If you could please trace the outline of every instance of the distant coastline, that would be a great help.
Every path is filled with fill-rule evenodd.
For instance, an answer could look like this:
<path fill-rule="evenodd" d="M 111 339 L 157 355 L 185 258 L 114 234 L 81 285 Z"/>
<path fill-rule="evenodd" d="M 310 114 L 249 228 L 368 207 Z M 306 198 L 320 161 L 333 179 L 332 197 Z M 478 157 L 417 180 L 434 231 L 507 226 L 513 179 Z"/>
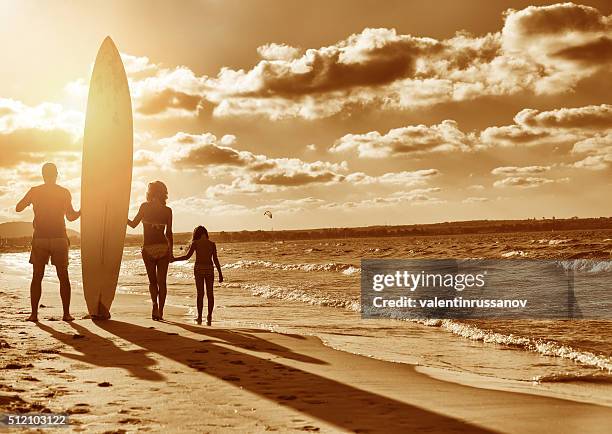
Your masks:
<path fill-rule="evenodd" d="M 291 241 L 296 240 L 321 239 L 433 236 L 526 232 L 545 232 L 583 230 L 612 230 L 612 217 L 586 218 L 575 218 L 559 219 L 552 218 L 517 220 L 480 220 L 422 224 L 400 225 L 387 226 L 381 225 L 361 227 L 328 228 L 268 231 L 261 230 L 251 231 L 231 231 L 211 232 L 211 238 L 219 242 Z M 30 222 L 9 222 L 0 224 L 0 252 L 19 251 L 29 248 L 31 240 L 31 233 L 24 236 L 24 225 L 32 227 Z M 175 233 L 175 245 L 183 245 L 189 242 L 192 233 L 187 232 Z M 126 238 L 126 246 L 140 245 L 142 241 L 142 235 L 132 235 L 128 234 Z M 80 245 L 79 232 L 69 230 L 69 238 L 72 246 Z M 16 236 L 12 236 L 9 228 L 19 227 L 19 231 L 14 231 Z"/>

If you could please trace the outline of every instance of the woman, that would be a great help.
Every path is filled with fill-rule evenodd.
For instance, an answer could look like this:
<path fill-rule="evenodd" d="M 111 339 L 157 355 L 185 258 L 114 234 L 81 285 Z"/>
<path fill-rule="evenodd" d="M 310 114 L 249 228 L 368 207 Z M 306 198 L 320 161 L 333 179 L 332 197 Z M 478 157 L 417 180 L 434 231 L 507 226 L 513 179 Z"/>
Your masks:
<path fill-rule="evenodd" d="M 149 281 L 149 289 L 152 301 L 152 320 L 163 320 L 163 312 L 167 291 L 166 281 L 169 263 L 172 255 L 173 242 L 172 225 L 172 210 L 166 204 L 168 193 L 165 184 L 160 181 L 149 183 L 146 198 L 146 202 L 142 203 L 137 214 L 133 220 L 128 219 L 128 225 L 135 229 L 142 220 L 143 225 L 144 239 L 142 250 L 142 255 Z"/>

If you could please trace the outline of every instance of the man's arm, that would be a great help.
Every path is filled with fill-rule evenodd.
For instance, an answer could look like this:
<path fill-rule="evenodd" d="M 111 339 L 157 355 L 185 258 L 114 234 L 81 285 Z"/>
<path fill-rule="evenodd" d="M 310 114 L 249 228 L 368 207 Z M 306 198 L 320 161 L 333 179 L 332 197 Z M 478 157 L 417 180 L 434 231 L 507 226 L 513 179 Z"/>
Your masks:
<path fill-rule="evenodd" d="M 224 279 L 223 276 L 220 263 L 217 254 L 216 244 L 214 244 L 213 247 L 213 261 L 217 269 L 219 276 L 219 283 L 222 283 Z"/>
<path fill-rule="evenodd" d="M 141 221 L 143 217 L 143 204 L 142 203 L 137 214 L 134 218 L 135 219 L 131 220 L 128 218 L 127 225 L 131 227 L 132 228 L 136 228 L 139 224 Z"/>
<path fill-rule="evenodd" d="M 67 204 L 66 215 L 66 219 L 70 222 L 77 220 L 80 216 L 82 211 L 78 211 L 74 210 L 72 203 L 72 198 L 70 192 L 67 192 Z"/>
<path fill-rule="evenodd" d="M 16 212 L 21 212 L 27 207 L 32 204 L 32 190 L 31 188 L 17 204 L 16 207 Z"/>

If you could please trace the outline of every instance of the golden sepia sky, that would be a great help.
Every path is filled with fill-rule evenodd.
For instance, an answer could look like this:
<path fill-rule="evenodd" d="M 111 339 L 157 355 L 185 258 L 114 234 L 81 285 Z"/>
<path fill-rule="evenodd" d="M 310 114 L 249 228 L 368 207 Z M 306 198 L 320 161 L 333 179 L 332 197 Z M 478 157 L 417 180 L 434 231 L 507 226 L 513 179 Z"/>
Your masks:
<path fill-rule="evenodd" d="M 31 220 L 31 213 L 16 215 L 13 207 L 30 186 L 40 183 L 40 164 L 52 160 L 60 169 L 59 183 L 71 189 L 76 208 L 79 204 L 81 143 L 89 77 L 96 52 L 105 36 L 111 36 L 122 53 L 131 88 L 135 119 L 135 159 L 132 210 L 143 200 L 147 182 L 160 179 L 168 185 L 176 230 L 186 231 L 201 223 L 213 230 L 270 229 L 270 221 L 263 216 L 265 209 L 274 212 L 274 229 L 418 223 L 474 219 L 502 219 L 536 217 L 609 216 L 612 181 L 612 3 L 603 0 L 574 3 L 507 1 L 220 1 L 47 1 L 0 0 L 0 221 Z"/>

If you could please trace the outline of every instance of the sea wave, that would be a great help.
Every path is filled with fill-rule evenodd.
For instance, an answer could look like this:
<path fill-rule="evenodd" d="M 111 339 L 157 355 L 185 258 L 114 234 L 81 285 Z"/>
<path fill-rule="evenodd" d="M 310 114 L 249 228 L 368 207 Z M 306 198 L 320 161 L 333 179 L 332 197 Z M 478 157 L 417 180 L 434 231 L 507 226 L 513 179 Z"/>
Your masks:
<path fill-rule="evenodd" d="M 526 257 L 527 255 L 527 253 L 521 250 L 517 250 L 519 251 L 511 251 L 505 252 L 501 254 L 501 257 L 505 258 L 514 257 Z"/>
<path fill-rule="evenodd" d="M 359 273 L 360 269 L 352 264 L 342 263 L 278 263 L 269 261 L 257 260 L 239 260 L 239 261 L 227 264 L 222 267 L 224 269 L 236 269 L 259 268 L 267 268 L 288 271 L 321 272 L 340 272 L 346 275 L 351 275 Z"/>
<path fill-rule="evenodd" d="M 558 263 L 564 270 L 569 271 L 573 271 L 581 273 L 595 274 L 599 274 L 608 273 L 612 272 L 612 261 L 601 260 L 583 259 L 575 259 L 573 260 L 566 260 L 558 261 Z"/>
<path fill-rule="evenodd" d="M 577 349 L 551 341 L 495 332 L 491 330 L 482 329 L 475 326 L 445 319 L 446 320 L 415 320 L 415 321 L 428 326 L 435 326 L 440 327 L 460 336 L 471 340 L 504 345 L 538 353 L 543 355 L 563 358 L 606 371 L 610 374 L 612 373 L 612 359 L 608 357 Z"/>
<path fill-rule="evenodd" d="M 479 341 L 490 344 L 497 344 L 537 353 L 547 356 L 557 357 L 565 359 L 604 371 L 612 375 L 612 358 L 578 349 L 549 340 L 531 338 L 514 334 L 505 334 L 448 319 L 409 319 L 408 321 L 432 327 L 439 327 L 461 337 L 475 341 Z M 267 298 L 272 298 L 300 302 L 312 305 L 342 308 L 356 312 L 360 312 L 360 303 L 358 299 L 334 297 L 323 293 L 296 288 L 286 288 L 263 285 L 242 284 L 241 287 L 250 291 L 252 295 Z"/>
<path fill-rule="evenodd" d="M 286 288 L 267 285 L 242 284 L 241 287 L 251 292 L 252 295 L 267 298 L 272 298 L 290 301 L 296 301 L 311 305 L 341 308 L 358 312 L 361 306 L 358 299 L 342 299 L 327 295 L 320 292 L 308 291 L 296 288 Z"/>
<path fill-rule="evenodd" d="M 546 375 L 541 375 L 533 377 L 532 381 L 539 383 L 559 383 L 578 382 L 601 383 L 608 384 L 612 383 L 612 378 L 609 374 L 603 373 L 583 373 L 585 374 L 570 372 L 563 372 Z"/>

